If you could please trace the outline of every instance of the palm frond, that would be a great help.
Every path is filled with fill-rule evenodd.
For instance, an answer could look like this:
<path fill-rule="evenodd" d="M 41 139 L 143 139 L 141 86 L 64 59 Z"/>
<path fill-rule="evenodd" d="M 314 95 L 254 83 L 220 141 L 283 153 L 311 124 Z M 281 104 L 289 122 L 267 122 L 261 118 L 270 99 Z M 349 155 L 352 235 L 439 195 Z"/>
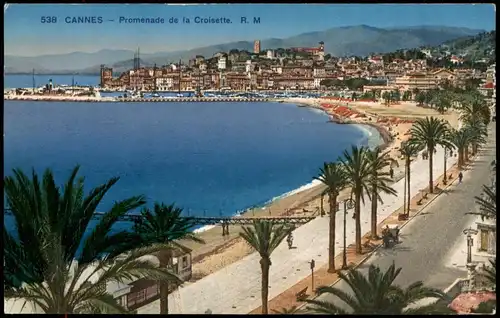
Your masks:
<path fill-rule="evenodd" d="M 239 234 L 247 243 L 259 253 L 262 258 L 269 258 L 272 253 L 289 233 L 291 229 L 287 226 L 283 225 L 275 225 L 272 221 L 262 220 L 255 220 L 252 227 L 242 227 L 243 232 Z"/>
<path fill-rule="evenodd" d="M 404 310 L 402 314 L 405 315 L 437 315 L 456 314 L 456 312 L 450 308 L 445 304 L 438 302 L 438 303 L 422 306 L 415 308 L 409 308 Z"/>
<path fill-rule="evenodd" d="M 408 306 L 419 300 L 429 297 L 444 298 L 443 292 L 432 288 L 425 287 L 421 282 L 417 282 L 404 289 L 394 285 L 395 280 L 401 272 L 401 268 L 396 268 L 394 263 L 383 273 L 380 268 L 372 265 L 368 268 L 368 274 L 364 275 L 357 269 L 350 270 L 346 273 L 339 273 L 340 279 L 346 283 L 350 287 L 351 293 L 331 286 L 322 286 L 317 289 L 318 295 L 328 294 L 337 298 L 348 306 L 350 310 L 343 310 L 338 305 L 322 300 L 306 300 L 307 303 L 314 306 L 307 307 L 316 312 L 330 314 L 367 314 L 377 314 L 390 315 L 414 312 L 430 313 L 434 311 L 439 312 L 433 307 L 427 307 L 419 309 L 407 309 Z"/>
<path fill-rule="evenodd" d="M 352 146 L 351 151 L 344 150 L 343 157 L 339 159 L 340 163 L 344 170 L 346 175 L 347 185 L 352 188 L 353 193 L 360 195 L 361 200 L 364 204 L 364 194 L 369 194 L 368 188 L 371 172 L 371 164 L 367 157 L 368 148 L 363 147 Z"/>
<path fill-rule="evenodd" d="M 476 196 L 474 197 L 479 208 L 479 212 L 469 212 L 465 214 L 479 215 L 483 218 L 491 218 L 496 219 L 496 188 L 483 185 L 483 191 L 481 196 Z"/>
<path fill-rule="evenodd" d="M 6 280 L 7 288 L 14 286 L 19 287 L 23 282 L 32 283 L 41 283 L 48 265 L 42 256 L 42 236 L 40 232 L 42 225 L 50 227 L 50 232 L 58 233 L 64 244 L 64 258 L 70 263 L 76 256 L 81 263 L 90 263 L 111 251 L 113 247 L 105 243 L 114 243 L 118 241 L 110 230 L 116 215 L 125 214 L 125 210 L 139 206 L 143 203 L 142 197 L 126 200 L 115 205 L 112 218 L 107 214 L 101 221 L 100 226 L 84 241 L 84 237 L 97 207 L 108 190 L 117 182 L 119 178 L 114 178 L 90 191 L 88 195 L 84 198 L 83 179 L 77 177 L 80 166 L 76 166 L 62 189 L 56 186 L 53 174 L 49 169 L 45 170 L 41 181 L 34 169 L 30 178 L 19 169 L 13 169 L 13 175 L 4 178 L 6 203 L 11 212 L 15 222 L 15 227 L 8 230 L 4 229 L 4 236 L 9 242 L 4 248 L 4 253 L 8 256 L 5 261 L 4 271 L 9 274 Z M 83 244 L 83 256 L 78 258 L 77 251 Z M 120 213 L 115 213 L 116 207 L 122 207 Z M 123 233 L 118 233 L 118 238 L 124 238 Z M 122 202 L 134 202 L 136 203 L 127 205 Z"/>
<path fill-rule="evenodd" d="M 320 181 L 327 186 L 326 193 L 333 195 L 338 195 L 341 189 L 343 189 L 346 185 L 346 175 L 344 170 L 342 166 L 338 163 L 325 163 L 321 169 L 320 167 L 320 172 L 318 176 L 313 178 Z"/>
<path fill-rule="evenodd" d="M 442 120 L 438 119 L 434 117 L 427 117 L 422 119 L 418 119 L 412 127 L 410 131 L 412 136 L 410 139 L 409 143 L 415 144 L 421 146 L 425 146 L 428 151 L 433 151 L 437 145 L 441 145 L 445 147 L 450 148 L 454 145 L 446 138 L 447 132 L 447 127 L 446 123 Z"/>
<path fill-rule="evenodd" d="M 484 266 L 481 271 L 480 275 L 488 281 L 488 283 L 496 288 L 496 259 L 490 259 L 489 262 L 489 266 Z"/>

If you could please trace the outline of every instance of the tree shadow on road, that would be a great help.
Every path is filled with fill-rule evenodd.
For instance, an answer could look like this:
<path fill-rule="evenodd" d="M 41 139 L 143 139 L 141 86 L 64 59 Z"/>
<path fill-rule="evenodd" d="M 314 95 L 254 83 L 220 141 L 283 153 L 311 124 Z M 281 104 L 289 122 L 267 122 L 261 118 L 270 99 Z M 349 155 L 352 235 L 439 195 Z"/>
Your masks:
<path fill-rule="evenodd" d="M 463 192 L 463 189 L 457 188 L 447 188 L 449 189 L 444 189 L 443 188 L 442 193 L 447 195 L 455 193 L 459 193 Z"/>
<path fill-rule="evenodd" d="M 409 247 L 402 246 L 400 245 L 401 243 L 389 248 L 380 247 L 377 251 L 375 251 L 373 255 L 378 257 L 391 256 L 395 256 L 397 252 L 398 253 L 403 252 L 410 252 L 414 250 L 413 248 Z"/>
<path fill-rule="evenodd" d="M 422 212 L 415 216 L 416 217 L 430 215 L 434 213 L 432 211 L 428 211 L 426 212 Z"/>

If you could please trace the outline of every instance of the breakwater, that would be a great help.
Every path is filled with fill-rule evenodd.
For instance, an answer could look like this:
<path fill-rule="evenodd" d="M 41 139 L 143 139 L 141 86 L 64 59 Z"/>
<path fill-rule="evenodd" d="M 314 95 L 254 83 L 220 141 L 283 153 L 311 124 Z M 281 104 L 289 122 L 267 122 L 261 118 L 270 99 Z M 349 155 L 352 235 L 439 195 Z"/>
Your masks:
<path fill-rule="evenodd" d="M 6 95 L 3 100 L 20 101 L 38 101 L 61 102 L 132 102 L 136 103 L 151 102 L 176 102 L 174 103 L 183 102 L 246 102 L 244 103 L 253 102 L 266 102 L 277 101 L 273 98 L 252 98 L 230 97 L 188 97 L 166 98 L 126 98 L 104 97 L 92 97 L 70 96 L 58 96 L 50 95 L 46 96 L 34 95 L 25 95 L 21 96 L 13 95 Z"/>

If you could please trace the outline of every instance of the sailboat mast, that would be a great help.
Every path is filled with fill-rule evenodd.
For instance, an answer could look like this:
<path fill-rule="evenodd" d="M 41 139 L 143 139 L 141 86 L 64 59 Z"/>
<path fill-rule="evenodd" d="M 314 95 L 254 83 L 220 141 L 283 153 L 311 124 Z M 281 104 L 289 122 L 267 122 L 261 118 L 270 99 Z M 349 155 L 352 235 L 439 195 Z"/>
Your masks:
<path fill-rule="evenodd" d="M 33 67 L 32 74 L 32 81 L 33 95 L 35 92 L 35 70 Z"/>
<path fill-rule="evenodd" d="M 181 78 L 182 80 L 181 71 L 182 73 L 181 64 L 181 58 L 179 61 L 179 79 L 178 94 L 180 94 L 181 90 Z"/>
<path fill-rule="evenodd" d="M 140 47 L 138 47 L 137 56 L 138 69 L 140 69 Z"/>
<path fill-rule="evenodd" d="M 157 89 L 156 82 L 156 64 L 155 62 L 153 72 L 154 88 L 154 92 L 155 94 Z"/>

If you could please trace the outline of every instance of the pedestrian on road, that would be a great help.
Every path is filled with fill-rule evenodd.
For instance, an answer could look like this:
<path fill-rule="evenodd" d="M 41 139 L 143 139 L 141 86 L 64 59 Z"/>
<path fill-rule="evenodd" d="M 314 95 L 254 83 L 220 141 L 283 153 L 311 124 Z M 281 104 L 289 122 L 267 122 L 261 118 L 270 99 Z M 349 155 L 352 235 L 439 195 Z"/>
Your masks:
<path fill-rule="evenodd" d="M 293 237 L 292 232 L 290 232 L 287 237 L 287 242 L 289 250 L 290 249 L 292 249 L 293 245 Z"/>
<path fill-rule="evenodd" d="M 393 179 L 394 175 L 394 171 L 392 167 L 391 167 L 389 171 L 390 175 L 390 178 Z"/>
<path fill-rule="evenodd" d="M 459 183 L 462 183 L 463 175 L 464 174 L 460 171 L 458 176 L 459 180 Z"/>

